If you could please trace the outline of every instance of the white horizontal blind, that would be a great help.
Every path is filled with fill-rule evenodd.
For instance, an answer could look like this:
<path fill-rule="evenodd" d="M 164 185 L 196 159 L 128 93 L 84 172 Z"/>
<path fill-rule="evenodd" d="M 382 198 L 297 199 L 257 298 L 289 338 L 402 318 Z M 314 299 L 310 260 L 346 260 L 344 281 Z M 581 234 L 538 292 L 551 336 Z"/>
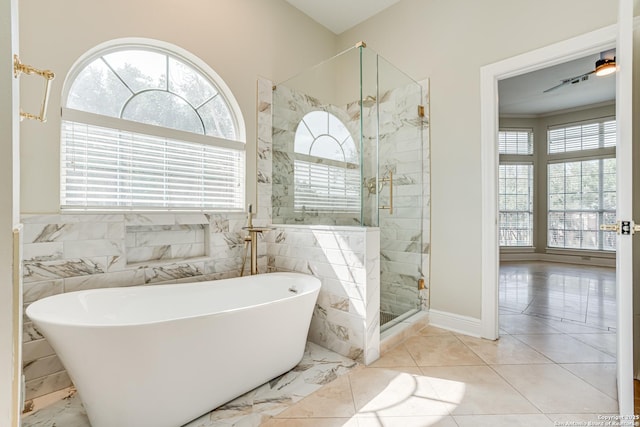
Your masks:
<path fill-rule="evenodd" d="M 243 209 L 244 199 L 244 151 L 179 140 L 69 121 L 62 121 L 61 184 L 61 203 L 63 209 L 100 210 L 158 209 L 193 210 L 228 210 Z"/>
<path fill-rule="evenodd" d="M 337 212 L 359 212 L 360 206 L 360 174 L 358 169 L 352 169 L 324 164 L 295 160 L 294 167 L 295 188 L 294 193 L 294 207 L 295 211 L 308 210 L 319 210 Z"/>
<path fill-rule="evenodd" d="M 529 129 L 515 130 L 501 130 L 498 135 L 499 149 L 500 154 L 529 155 L 533 154 L 533 132 Z"/>
<path fill-rule="evenodd" d="M 548 131 L 548 150 L 549 154 L 613 147 L 616 147 L 616 123 L 614 119 L 595 122 L 550 127 Z"/>

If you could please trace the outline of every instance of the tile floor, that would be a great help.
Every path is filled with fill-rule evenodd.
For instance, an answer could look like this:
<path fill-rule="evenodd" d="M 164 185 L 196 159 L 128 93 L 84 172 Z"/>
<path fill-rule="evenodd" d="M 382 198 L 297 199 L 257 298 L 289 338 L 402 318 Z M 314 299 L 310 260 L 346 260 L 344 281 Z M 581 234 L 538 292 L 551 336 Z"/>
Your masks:
<path fill-rule="evenodd" d="M 568 268 L 564 273 L 561 265 L 527 264 L 508 264 L 501 271 L 500 297 L 501 307 L 500 321 L 501 337 L 498 341 L 487 341 L 427 326 L 384 354 L 378 361 L 367 367 L 362 366 L 346 371 L 317 390 L 278 413 L 271 412 L 272 417 L 248 417 L 215 421 L 209 416 L 188 426 L 289 427 L 425 427 L 429 426 L 462 427 L 507 426 L 526 427 L 606 425 L 601 417 L 615 414 L 617 410 L 615 379 L 615 304 L 612 312 L 610 302 L 615 300 L 613 282 L 615 273 L 614 269 Z"/>
<path fill-rule="evenodd" d="M 450 427 L 516 426 L 607 425 L 601 417 L 617 413 L 615 377 L 615 290 L 615 270 L 544 263 L 523 264 L 507 264 L 501 268 L 500 300 L 501 304 L 501 339 L 494 342 L 457 334 L 430 326 L 426 327 L 388 352 L 372 365 L 354 369 L 266 422 L 267 427 L 307 427 L 443 426 Z"/>

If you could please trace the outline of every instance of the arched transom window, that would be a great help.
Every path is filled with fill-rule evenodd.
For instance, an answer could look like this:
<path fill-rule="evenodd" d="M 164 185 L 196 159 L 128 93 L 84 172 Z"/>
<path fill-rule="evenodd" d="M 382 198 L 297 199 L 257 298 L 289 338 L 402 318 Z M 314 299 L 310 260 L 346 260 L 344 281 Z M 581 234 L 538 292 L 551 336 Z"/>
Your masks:
<path fill-rule="evenodd" d="M 358 162 L 358 152 L 352 136 L 346 126 L 336 116 L 324 111 L 314 111 L 305 115 L 297 127 L 294 142 L 295 159 L 294 164 L 294 207 L 295 211 L 310 210 L 318 210 L 338 212 L 358 212 L 360 208 L 360 172 Z"/>
<path fill-rule="evenodd" d="M 245 152 L 243 120 L 236 103 L 223 81 L 203 63 L 185 52 L 178 53 L 165 47 L 126 44 L 101 50 L 82 61 L 70 72 L 64 98 L 61 144 L 61 205 L 63 209 L 174 210 L 229 210 L 242 209 L 244 204 L 244 166 Z"/>

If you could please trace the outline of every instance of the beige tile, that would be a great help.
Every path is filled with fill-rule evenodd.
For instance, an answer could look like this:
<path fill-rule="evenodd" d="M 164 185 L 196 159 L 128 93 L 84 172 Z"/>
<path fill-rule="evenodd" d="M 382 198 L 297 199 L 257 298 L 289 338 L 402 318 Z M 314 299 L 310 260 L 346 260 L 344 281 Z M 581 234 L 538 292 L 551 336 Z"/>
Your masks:
<path fill-rule="evenodd" d="M 565 334 L 557 334 L 541 335 L 515 335 L 516 338 L 543 354 L 556 363 L 611 363 L 615 362 L 615 358 Z"/>
<path fill-rule="evenodd" d="M 599 414 L 550 414 L 552 413 L 546 415 L 557 425 L 581 425 L 588 426 L 590 421 L 592 426 L 602 425 L 606 425 L 607 421 L 612 420 L 611 426 L 620 425 L 616 418 L 619 415 L 615 413 Z M 613 424 L 615 419 L 618 424 Z"/>
<path fill-rule="evenodd" d="M 578 364 L 564 364 L 560 365 L 593 386 L 613 399 L 617 399 L 617 382 L 616 378 L 617 372 L 615 363 L 603 363 L 595 364 L 582 363 Z"/>
<path fill-rule="evenodd" d="M 317 417 L 332 418 L 349 418 L 355 415 L 355 411 L 351 389 L 347 375 L 343 375 L 295 404 L 295 405 L 277 415 L 276 418 L 313 418 Z"/>
<path fill-rule="evenodd" d="M 612 356 L 616 356 L 616 334 L 612 333 L 590 333 L 586 334 L 580 333 L 574 334 L 568 334 L 572 337 L 580 341 Z"/>
<path fill-rule="evenodd" d="M 440 335 L 452 335 L 452 332 L 448 330 L 429 325 L 420 330 L 417 335 L 425 336 Z"/>
<path fill-rule="evenodd" d="M 459 336 L 457 337 L 488 364 L 523 364 L 554 363 L 533 348 L 510 336 L 502 336 L 497 340 L 494 341 L 465 336 Z"/>
<path fill-rule="evenodd" d="M 358 427 L 459 427 L 451 416 L 427 416 L 413 417 L 409 416 L 395 417 L 378 417 L 362 416 L 358 415 Z"/>
<path fill-rule="evenodd" d="M 416 363 L 404 345 L 400 344 L 381 356 L 382 357 L 370 365 L 368 366 L 375 367 L 394 367 L 417 366 Z"/>
<path fill-rule="evenodd" d="M 451 415 L 492 414 L 534 414 L 540 412 L 492 369 L 487 366 L 457 366 L 453 367 L 420 367 L 442 401 L 455 405 Z"/>
<path fill-rule="evenodd" d="M 486 364 L 454 335 L 433 335 L 431 336 L 416 336 L 405 341 L 404 345 L 416 362 L 418 366 L 442 366 L 465 365 L 479 365 Z"/>
<path fill-rule="evenodd" d="M 559 331 L 563 333 L 573 334 L 574 333 L 592 333 L 607 332 L 600 329 L 596 328 L 580 322 L 563 321 L 551 319 L 541 319 L 541 321 L 547 324 L 554 329 Z"/>
<path fill-rule="evenodd" d="M 428 380 L 421 375 L 421 371 L 416 367 L 413 372 L 404 372 L 388 369 L 370 368 L 352 372 L 348 375 L 350 380 L 356 407 L 359 416 L 371 416 L 375 417 L 448 415 L 452 406 L 440 401 Z"/>
<path fill-rule="evenodd" d="M 516 389 L 544 413 L 608 413 L 617 411 L 617 402 L 610 397 L 561 367 L 557 365 L 541 364 L 539 365 L 496 365 L 492 367 Z"/>
<path fill-rule="evenodd" d="M 263 427 L 359 427 L 358 420 L 354 418 L 303 418 L 281 419 L 273 418 L 264 423 L 260 424 Z"/>
<path fill-rule="evenodd" d="M 525 414 L 518 415 L 481 415 L 459 416 L 454 416 L 455 421 L 459 427 L 554 427 L 554 423 L 546 416 L 541 414 L 538 415 L 534 414 L 529 415 Z"/>
<path fill-rule="evenodd" d="M 510 334 L 547 334 L 562 333 L 547 323 L 535 317 L 522 314 L 513 314 L 515 315 L 506 314 L 499 316 L 499 323 L 500 329 L 507 331 Z"/>

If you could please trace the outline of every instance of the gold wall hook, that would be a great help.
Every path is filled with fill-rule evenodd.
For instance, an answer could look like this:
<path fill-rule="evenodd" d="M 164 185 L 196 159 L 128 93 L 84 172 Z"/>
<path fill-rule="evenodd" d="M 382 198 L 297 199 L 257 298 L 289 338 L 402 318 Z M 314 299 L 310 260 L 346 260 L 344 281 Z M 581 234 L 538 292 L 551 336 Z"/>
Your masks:
<path fill-rule="evenodd" d="M 18 55 L 14 55 L 14 78 L 18 78 L 23 73 L 29 75 L 35 74 L 40 76 L 45 79 L 44 97 L 41 105 L 40 114 L 38 115 L 33 114 L 22 111 L 20 113 L 21 120 L 25 118 L 37 120 L 41 122 L 46 122 L 46 115 L 49 95 L 50 93 L 50 82 L 55 78 L 55 74 L 49 70 L 41 70 L 26 64 L 20 62 Z"/>

